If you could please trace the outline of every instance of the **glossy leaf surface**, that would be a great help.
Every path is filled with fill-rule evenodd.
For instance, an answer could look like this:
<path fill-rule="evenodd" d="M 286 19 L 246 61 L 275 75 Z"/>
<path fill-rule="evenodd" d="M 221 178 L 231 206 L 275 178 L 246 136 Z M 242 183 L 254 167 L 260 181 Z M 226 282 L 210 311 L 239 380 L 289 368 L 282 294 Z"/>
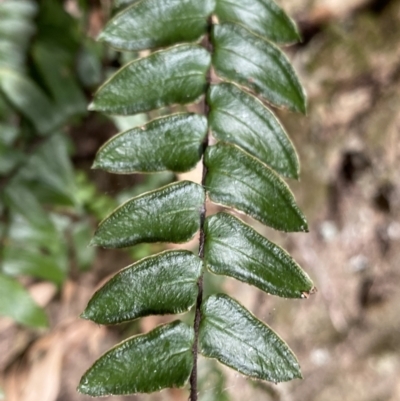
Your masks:
<path fill-rule="evenodd" d="M 81 393 L 93 396 L 118 395 L 155 392 L 164 388 L 175 387 L 182 387 L 188 379 L 193 365 L 192 348 L 194 337 L 193 329 L 180 321 L 176 321 L 170 324 L 161 326 L 146 334 L 131 338 L 119 344 L 102 356 L 85 374 L 82 378 L 78 389 Z"/>
<path fill-rule="evenodd" d="M 269 42 L 253 34 L 241 26 L 229 22 L 214 26 L 212 40 L 214 48 L 213 59 L 213 64 L 218 75 L 225 80 L 232 81 L 251 89 L 276 106 L 304 113 L 306 112 L 306 100 L 305 95 L 293 68 L 288 60 L 281 50 Z"/>
<path fill-rule="evenodd" d="M 199 229 L 200 221 L 200 211 L 205 199 L 204 189 L 200 185 L 187 181 L 183 181 L 169 185 L 157 190 L 145 193 L 126 202 L 118 208 L 100 223 L 91 244 L 109 248 L 117 248 L 130 246 L 143 242 L 168 242 L 181 243 L 190 240 Z"/>
<path fill-rule="evenodd" d="M 153 172 L 169 170 L 176 172 L 183 172 L 193 169 L 202 156 L 202 143 L 207 132 L 207 119 L 203 116 L 192 114 L 178 114 L 157 119 L 141 127 L 137 127 L 124 132 L 114 137 L 101 147 L 96 157 L 93 168 L 100 168 L 114 173 Z"/>
<path fill-rule="evenodd" d="M 207 357 L 213 358 L 243 374 L 254 378 L 276 382 L 288 381 L 297 378 L 301 378 L 300 368 L 295 357 L 284 341 L 266 325 L 255 317 L 241 305 L 226 295 L 219 294 L 209 297 L 202 305 L 202 320 L 200 325 L 199 340 L 201 354 Z"/>
<path fill-rule="evenodd" d="M 312 291 L 313 284 L 309 278 L 296 262 L 281 248 L 269 241 L 245 223 L 233 216 L 225 213 L 219 213 L 207 218 L 205 228 L 206 235 L 205 252 L 205 259 L 206 267 L 215 274 L 230 276 L 248 284 L 253 285 L 268 293 L 288 298 L 300 298 Z"/>
<path fill-rule="evenodd" d="M 220 143 L 207 149 L 205 157 L 205 162 L 208 169 L 206 180 L 206 188 L 212 201 L 222 205 L 235 208 L 255 218 L 264 224 L 281 231 L 307 231 L 307 223 L 304 216 L 297 206 L 293 195 L 287 185 L 272 170 L 250 155 L 233 145 Z"/>
<path fill-rule="evenodd" d="M 156 52 L 144 58 L 133 61 L 120 70 L 101 86 L 96 94 L 93 102 L 90 107 L 93 110 L 102 111 L 107 113 L 128 115 L 148 111 L 172 104 L 185 104 L 196 101 L 203 93 L 206 83 L 206 74 L 211 62 L 210 55 L 205 49 L 197 45 L 181 45 L 165 50 Z"/>
<path fill-rule="evenodd" d="M 301 39 L 294 23 L 274 1 L 270 0 L 218 0 L 215 12 L 220 22 L 235 22 L 243 25 L 248 29 L 266 38 L 278 43 L 292 43 Z"/>
<path fill-rule="evenodd" d="M 195 255 L 187 251 L 170 251 L 146 258 L 124 269 L 116 275 L 94 294 L 82 316 L 99 324 L 112 324 L 119 323 L 150 315 L 160 315 L 181 313 L 187 311 L 195 304 L 198 290 L 197 283 L 202 270 L 202 260 Z"/>
<path fill-rule="evenodd" d="M 299 162 L 294 148 L 281 125 L 273 114 L 255 97 L 246 93 L 233 84 L 223 83 L 211 87 L 207 97 L 211 110 L 209 118 L 211 130 L 216 138 L 222 141 L 234 143 L 265 163 L 284 176 L 297 179 L 299 175 Z"/>
<path fill-rule="evenodd" d="M 99 39 L 118 49 L 131 51 L 163 47 L 178 43 L 194 41 L 204 34 L 207 28 L 207 18 L 213 11 L 215 7 L 215 0 L 206 0 L 202 1 L 196 0 L 146 0 L 137 2 L 125 9 L 114 17 L 106 26 L 103 32 L 100 34 Z"/>
<path fill-rule="evenodd" d="M 33 300 L 27 291 L 15 280 L 5 275 L 0 274 L 0 315 L 7 316 L 22 324 L 34 327 L 43 327 L 47 326 L 47 318 L 45 312 Z"/>

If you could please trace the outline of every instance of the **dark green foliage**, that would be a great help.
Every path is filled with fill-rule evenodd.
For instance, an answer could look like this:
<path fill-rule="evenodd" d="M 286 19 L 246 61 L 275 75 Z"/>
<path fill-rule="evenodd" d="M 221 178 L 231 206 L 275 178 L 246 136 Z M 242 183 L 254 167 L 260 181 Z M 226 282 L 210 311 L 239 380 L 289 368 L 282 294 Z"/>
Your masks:
<path fill-rule="evenodd" d="M 170 324 L 159 327 L 147 334 L 134 337 L 117 345 L 100 358 L 86 373 L 82 379 L 79 388 L 83 393 L 94 396 L 153 392 L 168 387 L 178 387 L 184 385 L 190 374 L 193 364 L 192 346 L 194 338 L 194 329 L 178 320 Z"/>
<path fill-rule="evenodd" d="M 224 83 L 212 86 L 208 94 L 208 100 L 211 110 L 209 118 L 210 126 L 214 137 L 222 141 L 234 143 L 281 174 L 290 178 L 299 178 L 299 162 L 294 148 L 285 131 L 271 111 L 266 107 L 255 97 L 249 94 L 232 84 Z"/>
<path fill-rule="evenodd" d="M 143 259 L 139 262 L 124 269 L 109 281 L 94 295 L 82 316 L 100 324 L 115 324 L 154 314 L 175 314 L 188 311 L 195 303 L 197 296 L 197 283 L 202 271 L 202 260 L 188 251 L 171 251 Z"/>
<path fill-rule="evenodd" d="M 252 228 L 237 218 L 226 213 L 219 213 L 207 218 L 205 226 L 206 237 L 205 248 L 205 266 L 215 274 L 226 275 L 255 286 L 268 293 L 288 298 L 298 298 L 305 295 L 312 290 L 313 284 L 296 262 L 282 249 L 259 234 Z"/>
<path fill-rule="evenodd" d="M 102 146 L 98 153 L 93 166 L 110 172 L 124 174 L 138 172 L 155 172 L 168 170 L 178 172 L 184 172 L 193 168 L 202 157 L 201 145 L 207 133 L 207 118 L 194 114 L 177 114 L 157 119 L 141 127 L 137 127 L 119 134 Z"/>
<path fill-rule="evenodd" d="M 287 185 L 280 179 L 278 175 L 255 158 L 233 145 L 224 143 L 219 143 L 216 145 L 208 148 L 205 155 L 205 164 L 209 170 L 206 179 L 206 186 L 211 200 L 222 205 L 235 208 L 278 230 L 290 232 L 307 230 L 307 223 L 303 215 L 296 205 L 294 198 Z"/>
<path fill-rule="evenodd" d="M 290 63 L 281 50 L 269 42 L 254 35 L 241 26 L 229 23 L 214 26 L 212 38 L 214 50 L 212 63 L 217 73 L 221 78 L 238 83 L 262 96 L 265 100 L 279 107 L 285 107 L 291 110 L 306 113 L 306 101 L 304 92 Z"/>
<path fill-rule="evenodd" d="M 110 113 L 127 115 L 148 111 L 176 103 L 185 104 L 195 101 L 203 94 L 206 86 L 206 73 L 210 65 L 210 55 L 206 50 L 197 45 L 180 45 L 166 50 L 156 52 L 145 58 L 133 61 L 124 67 L 113 76 L 99 89 L 91 106 L 92 110 L 102 111 Z M 130 81 L 130 86 L 125 84 Z"/>
<path fill-rule="evenodd" d="M 138 50 L 169 46 L 177 43 L 196 40 L 207 31 L 207 19 L 215 7 L 215 0 L 190 0 L 170 2 L 165 2 L 165 0 L 149 0 L 136 2 L 122 12 L 116 15 L 107 25 L 98 38 L 102 40 L 114 47 L 121 50 Z"/>
<path fill-rule="evenodd" d="M 202 303 L 202 319 L 200 327 L 199 339 L 200 353 L 207 357 L 214 358 L 238 371 L 243 374 L 254 378 L 276 382 L 286 381 L 301 377 L 300 368 L 296 358 L 283 341 L 267 326 L 255 317 L 236 301 L 224 294 L 218 294 L 210 297 Z"/>
<path fill-rule="evenodd" d="M 117 248 L 129 246 L 144 242 L 171 242 L 180 243 L 185 242 L 192 238 L 200 226 L 200 210 L 205 200 L 204 190 L 200 185 L 187 181 L 182 181 L 142 195 L 134 198 L 122 205 L 109 216 L 101 222 L 92 241 L 92 245 L 98 245 L 111 248 Z M 154 215 L 150 225 L 149 219 Z"/>
<path fill-rule="evenodd" d="M 204 116 L 189 114 L 175 114 L 157 119 L 141 127 L 134 127 L 114 137 L 99 150 L 94 166 L 114 173 L 155 172 L 165 170 L 180 172 L 190 170 L 203 157 L 204 176 L 201 185 L 183 181 L 135 197 L 117 209 L 100 224 L 92 243 L 99 246 L 117 248 L 148 242 L 186 242 L 200 229 L 199 257 L 185 251 L 167 252 L 145 259 L 119 272 L 95 294 L 82 316 L 102 324 L 118 323 L 151 314 L 181 313 L 196 304 L 194 329 L 176 322 L 128 340 L 102 356 L 83 377 L 79 389 L 83 393 L 97 396 L 155 391 L 167 387 L 183 386 L 190 374 L 191 401 L 197 400 L 196 375 L 197 353 L 215 359 L 250 377 L 277 382 L 301 377 L 298 362 L 286 344 L 268 327 L 232 298 L 222 294 L 213 295 L 203 302 L 203 277 L 205 268 L 214 274 L 230 276 L 274 295 L 293 298 L 303 298 L 313 291 L 313 285 L 307 275 L 286 252 L 240 220 L 227 213 L 205 217 L 206 198 L 229 209 L 234 208 L 276 229 L 284 231 L 307 231 L 307 223 L 289 188 L 280 176 L 299 178 L 299 163 L 293 146 L 277 119 L 262 101 L 303 113 L 306 109 L 305 94 L 289 61 L 280 49 L 270 42 L 286 43 L 298 40 L 298 33 L 293 23 L 277 5 L 269 0 L 196 1 L 188 0 L 120 0 L 113 3 L 117 7 L 127 6 L 109 22 L 99 38 L 120 49 L 134 50 L 172 46 L 131 62 L 119 70 L 97 92 L 90 108 L 108 113 L 131 114 L 195 102 L 203 95 Z M 211 68 L 224 83 L 214 82 Z M 195 43 L 203 35 L 203 46 Z M 218 143 L 211 145 L 211 133 Z"/>

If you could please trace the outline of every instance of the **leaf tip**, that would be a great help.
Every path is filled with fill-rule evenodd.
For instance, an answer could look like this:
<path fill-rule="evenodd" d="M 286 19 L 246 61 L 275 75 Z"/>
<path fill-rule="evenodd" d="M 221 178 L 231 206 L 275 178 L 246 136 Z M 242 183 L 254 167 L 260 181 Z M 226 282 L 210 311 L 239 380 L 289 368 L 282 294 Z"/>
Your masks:
<path fill-rule="evenodd" d="M 101 164 L 98 159 L 97 156 L 96 157 L 91 166 L 92 171 L 93 170 L 97 169 L 101 169 Z"/>
<path fill-rule="evenodd" d="M 88 245 L 88 247 L 96 247 L 100 245 L 98 240 L 97 239 L 95 235 L 90 241 Z"/>
<path fill-rule="evenodd" d="M 90 318 L 88 314 L 87 313 L 87 309 L 85 309 L 79 316 L 79 318 L 87 320 L 90 320 Z"/>

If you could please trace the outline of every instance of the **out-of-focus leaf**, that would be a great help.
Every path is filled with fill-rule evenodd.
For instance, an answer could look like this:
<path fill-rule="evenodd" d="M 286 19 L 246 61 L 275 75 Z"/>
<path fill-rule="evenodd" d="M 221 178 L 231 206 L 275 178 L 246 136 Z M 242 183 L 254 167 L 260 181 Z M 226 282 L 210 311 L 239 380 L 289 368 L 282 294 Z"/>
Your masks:
<path fill-rule="evenodd" d="M 40 3 L 39 12 L 36 18 L 36 23 L 38 31 L 35 38 L 37 42 L 44 43 L 54 48 L 62 49 L 69 54 L 69 62 L 74 62 L 76 55 L 83 40 L 82 27 L 80 26 L 79 19 L 75 18 L 66 11 L 63 2 L 51 0 L 41 0 Z"/>
<path fill-rule="evenodd" d="M 47 326 L 47 318 L 45 313 L 33 300 L 27 291 L 15 280 L 0 273 L 0 315 L 7 316 L 24 325 L 35 327 L 43 327 Z"/>
<path fill-rule="evenodd" d="M 75 73 L 72 69 L 74 65 L 70 61 L 70 56 L 66 50 L 55 45 L 37 42 L 32 51 L 34 60 L 43 80 L 55 103 L 56 113 L 59 114 L 60 121 L 65 121 L 73 115 L 86 113 L 86 99 L 75 78 Z"/>
<path fill-rule="evenodd" d="M 0 175 L 6 175 L 23 162 L 25 158 L 24 154 L 16 147 L 12 146 L 19 134 L 19 131 L 14 127 L 10 125 L 4 124 L 0 124 Z M 1 121 L 1 114 L 0 119 Z"/>
<path fill-rule="evenodd" d="M 200 225 L 200 211 L 205 199 L 205 194 L 202 186 L 188 181 L 183 181 L 169 185 L 157 190 L 149 192 L 128 201 L 119 207 L 100 223 L 91 244 L 109 248 L 117 248 L 130 246 L 143 242 L 169 242 L 180 243 L 185 242 L 192 238 Z"/>
<path fill-rule="evenodd" d="M 243 25 L 248 29 L 266 38 L 278 43 L 292 43 L 299 40 L 300 36 L 294 23 L 274 1 L 270 0 L 218 0 L 215 12 L 220 22 L 235 22 Z"/>
<path fill-rule="evenodd" d="M 90 225 L 87 221 L 82 221 L 73 225 L 71 233 L 71 238 L 72 242 L 75 261 L 79 269 L 84 270 L 88 270 L 91 266 L 95 256 L 95 250 L 91 247 L 88 246 L 90 242 L 92 234 L 92 229 Z"/>
<path fill-rule="evenodd" d="M 0 69 L 0 89 L 11 104 L 29 120 L 40 134 L 44 135 L 48 134 L 56 127 L 60 124 L 60 116 L 55 113 L 53 106 L 42 90 L 31 80 L 24 76 L 7 69 Z"/>
<path fill-rule="evenodd" d="M 17 207 L 11 208 L 10 220 L 7 234 L 8 234 L 7 242 L 4 249 L 3 262 L 3 271 L 7 274 L 12 276 L 23 275 L 28 275 L 52 281 L 57 284 L 61 284 L 65 278 L 68 267 L 68 251 L 67 246 L 63 238 L 63 229 L 57 221 L 46 216 L 41 222 L 40 216 L 43 215 L 43 210 L 38 210 L 39 215 L 35 217 L 29 216 L 33 214 L 33 210 L 26 211 L 22 214 L 14 212 L 24 203 L 22 198 Z M 20 194 L 22 197 L 23 192 L 15 192 L 16 195 Z M 32 224 L 27 218 L 32 218 Z M 6 202 L 10 202 L 9 198 Z"/>
<path fill-rule="evenodd" d="M 80 80 L 84 87 L 88 88 L 92 88 L 96 86 L 101 82 L 103 73 L 102 69 L 101 58 L 101 52 L 97 51 L 95 46 L 90 41 L 81 48 L 78 54 L 77 63 L 76 67 L 78 76 Z"/>
<path fill-rule="evenodd" d="M 215 7 L 215 0 L 205 0 L 201 1 L 195 0 L 176 1 L 154 0 L 147 0 L 138 2 L 125 9 L 110 20 L 100 35 L 99 39 L 118 49 L 131 51 L 170 46 L 177 43 L 195 41 L 207 31 L 207 20 L 209 16 L 213 11 Z"/>
<path fill-rule="evenodd" d="M 288 232 L 293 231 L 307 231 L 307 223 L 305 217 L 299 209 L 289 188 L 279 176 L 255 158 L 234 145 L 220 143 L 207 149 L 205 157 L 205 161 L 208 171 L 206 179 L 206 188 L 212 201 L 226 206 L 235 208 L 253 217 L 263 223 L 275 229 Z"/>
<path fill-rule="evenodd" d="M 208 96 L 208 101 L 211 107 L 210 120 L 210 125 L 214 136 L 222 141 L 234 143 L 262 161 L 284 176 L 297 179 L 299 175 L 299 162 L 294 148 L 286 133 L 277 119 L 257 98 L 248 94 L 232 84 L 223 83 L 211 86 Z"/>
<path fill-rule="evenodd" d="M 30 188 L 41 202 L 60 205 L 73 206 L 77 203 L 75 194 L 76 188 L 73 168 L 67 152 L 67 139 L 65 135 L 53 134 L 50 138 L 43 143 L 29 159 L 24 167 L 20 169 L 17 177 L 19 181 Z"/>
<path fill-rule="evenodd" d="M 255 317 L 246 309 L 227 295 L 217 294 L 208 298 L 202 305 L 202 320 L 200 326 L 199 339 L 200 351 L 205 357 L 213 358 L 243 374 L 253 378 L 275 382 L 289 381 L 295 378 L 301 378 L 300 368 L 295 356 L 284 341 L 266 325 Z"/>
<path fill-rule="evenodd" d="M 235 82 L 254 91 L 273 104 L 277 106 L 304 113 L 306 112 L 306 96 L 293 68 L 288 60 L 281 50 L 269 42 L 253 34 L 246 29 L 238 25 L 230 23 L 224 23 L 219 25 L 215 25 L 213 29 L 212 41 L 214 46 L 213 63 L 217 74 L 224 79 Z"/>
<path fill-rule="evenodd" d="M 4 258 L 2 263 L 4 273 L 11 276 L 27 275 L 38 278 L 54 282 L 59 285 L 63 282 L 66 276 L 66 266 L 61 263 L 57 255 L 52 254 L 47 250 L 45 248 L 35 247 L 28 243 L 29 244 L 9 244 L 4 251 Z"/>
<path fill-rule="evenodd" d="M 202 270 L 202 260 L 195 255 L 187 251 L 171 251 L 155 255 L 144 259 L 124 269 L 116 275 L 95 293 L 82 315 L 83 318 L 88 319 L 100 324 L 115 324 L 154 314 L 159 315 L 183 313 L 188 310 L 195 304 L 198 291 L 197 283 Z"/>
<path fill-rule="evenodd" d="M 215 274 L 231 276 L 241 281 L 255 286 L 268 293 L 288 298 L 302 298 L 313 289 L 313 284 L 307 275 L 293 259 L 281 248 L 269 241 L 249 226 L 237 218 L 225 213 L 221 213 L 207 217 L 205 228 L 206 235 L 205 250 L 205 259 L 206 267 Z"/>
<path fill-rule="evenodd" d="M 154 120 L 144 126 L 135 128 L 122 133 L 112 138 L 101 147 L 97 154 L 93 167 L 100 168 L 113 173 L 154 172 L 169 170 L 176 172 L 183 172 L 193 169 L 202 156 L 202 143 L 207 132 L 207 119 L 203 116 L 192 114 L 177 114 Z"/>
<path fill-rule="evenodd" d="M 32 191 L 20 182 L 16 181 L 9 184 L 6 188 L 4 194 L 4 199 L 9 208 L 19 213 L 28 221 L 32 224 L 44 228 L 53 227 L 51 220 Z"/>
<path fill-rule="evenodd" d="M 13 18 L 33 18 L 37 12 L 38 6 L 34 1 L 26 0 L 8 0 L 0 2 L 0 14 L 4 19 Z"/>
<path fill-rule="evenodd" d="M 182 387 L 188 379 L 193 365 L 192 346 L 194 339 L 194 329 L 178 320 L 170 324 L 161 326 L 146 334 L 131 338 L 119 344 L 102 356 L 85 374 L 82 378 L 78 389 L 81 393 L 93 396 L 118 395 L 155 392 L 165 388 L 176 387 Z"/>
<path fill-rule="evenodd" d="M 168 49 L 156 52 L 144 58 L 131 62 L 120 70 L 101 86 L 95 96 L 94 100 L 90 106 L 91 110 L 101 111 L 112 114 L 121 114 L 126 115 L 144 112 L 174 104 L 185 104 L 196 101 L 203 93 L 206 85 L 206 74 L 211 62 L 210 55 L 205 49 L 197 45 L 180 45 Z"/>
<path fill-rule="evenodd" d="M 0 145 L 9 146 L 10 146 L 14 143 L 17 138 L 19 134 L 19 131 L 15 126 L 6 124 L 1 124 L 0 122 Z"/>
<path fill-rule="evenodd" d="M 32 2 L 20 2 L 26 5 L 26 9 L 20 9 L 15 1 L 3 1 L 0 5 L 0 68 L 8 68 L 15 71 L 25 71 L 26 52 L 31 38 L 35 31 L 35 26 L 33 22 L 33 18 L 36 12 L 36 5 Z M 14 5 L 15 8 L 7 8 L 7 6 Z"/>

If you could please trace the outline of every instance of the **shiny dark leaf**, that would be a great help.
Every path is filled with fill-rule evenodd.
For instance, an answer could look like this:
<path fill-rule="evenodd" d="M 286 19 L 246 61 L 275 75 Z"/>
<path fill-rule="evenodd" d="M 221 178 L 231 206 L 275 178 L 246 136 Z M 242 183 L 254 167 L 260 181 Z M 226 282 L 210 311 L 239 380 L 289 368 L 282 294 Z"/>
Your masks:
<path fill-rule="evenodd" d="M 109 248 L 117 248 L 130 246 L 143 242 L 168 242 L 181 243 L 190 240 L 199 229 L 200 221 L 200 211 L 205 199 L 204 189 L 200 185 L 187 181 L 183 181 L 169 185 L 157 190 L 145 193 L 126 202 L 113 212 L 100 223 L 91 244 Z"/>
<path fill-rule="evenodd" d="M 215 0 L 205 0 L 201 1 L 197 0 L 147 0 L 134 3 L 115 16 L 106 26 L 103 32 L 100 34 L 99 39 L 118 49 L 133 51 L 167 46 L 178 43 L 194 41 L 206 32 L 207 26 L 207 19 L 213 11 L 215 7 Z"/>
<path fill-rule="evenodd" d="M 260 37 L 253 34 L 246 29 L 230 22 L 214 26 L 212 38 L 214 49 L 212 62 L 217 74 L 223 79 L 235 82 L 254 91 L 269 102 L 277 106 L 304 113 L 306 112 L 306 97 L 293 68 L 288 60 L 281 50 L 269 42 Z"/>
<path fill-rule="evenodd" d="M 235 208 L 255 218 L 264 224 L 281 231 L 307 231 L 307 223 L 304 216 L 297 206 L 293 195 L 288 187 L 282 179 L 268 167 L 249 154 L 243 151 L 234 145 L 220 143 L 207 149 L 205 157 L 205 161 L 208 171 L 206 179 L 206 188 L 212 201 L 222 205 Z"/>
<path fill-rule="evenodd" d="M 200 325 L 199 340 L 201 354 L 207 357 L 216 359 L 222 363 L 249 377 L 275 382 L 289 381 L 295 378 L 301 378 L 300 368 L 294 355 L 283 340 L 266 325 L 255 317 L 245 308 L 227 295 L 217 294 L 208 298 L 202 305 L 202 320 Z"/>
<path fill-rule="evenodd" d="M 202 271 L 202 260 L 195 255 L 187 251 L 170 251 L 146 258 L 124 269 L 117 274 L 100 289 L 95 293 L 81 317 L 92 320 L 100 324 L 115 324 L 154 314 L 156 315 L 175 314 L 187 311 L 194 305 L 197 297 L 198 288 L 197 283 Z"/>
<path fill-rule="evenodd" d="M 211 110 L 209 118 L 211 130 L 216 138 L 222 141 L 234 143 L 248 152 L 284 176 L 297 179 L 299 175 L 299 163 L 297 155 L 293 146 L 284 129 L 274 115 L 255 97 L 243 91 L 233 84 L 223 83 L 218 85 L 213 85 L 208 94 L 208 100 Z"/>
<path fill-rule="evenodd" d="M 193 169 L 202 156 L 202 143 L 207 132 L 207 119 L 203 116 L 192 114 L 178 114 L 157 119 L 141 127 L 137 127 L 124 132 L 112 138 L 99 149 L 93 168 L 100 168 L 113 173 L 153 172 L 169 170 L 176 172 L 183 172 Z"/>
<path fill-rule="evenodd" d="M 206 235 L 205 252 L 205 259 L 206 267 L 215 274 L 230 276 L 248 284 L 253 285 L 266 292 L 271 294 L 289 298 L 302 298 L 308 295 L 313 289 L 313 284 L 308 276 L 292 258 L 281 248 L 269 241 L 245 223 L 233 216 L 225 213 L 221 213 L 207 217 L 205 228 Z"/>
<path fill-rule="evenodd" d="M 127 340 L 114 347 L 100 358 L 94 364 L 84 375 L 81 380 L 78 391 L 91 396 L 120 395 L 139 393 L 149 393 L 172 387 L 182 387 L 188 379 L 193 365 L 192 346 L 194 339 L 193 329 L 180 321 L 176 321 L 170 324 L 158 327 L 147 334 L 134 337 Z"/>
<path fill-rule="evenodd" d="M 278 43 L 290 43 L 298 41 L 300 37 L 295 24 L 275 2 L 271 0 L 218 0 L 215 12 L 220 22 L 235 22 L 243 25 L 248 29 L 266 38 Z"/>
<path fill-rule="evenodd" d="M 185 44 L 153 53 L 147 57 L 133 61 L 121 69 L 99 88 L 89 109 L 108 113 L 128 115 L 148 111 L 172 104 L 187 104 L 195 101 L 203 94 L 206 84 L 206 74 L 211 62 L 210 55 L 205 49 L 197 45 L 189 45 Z"/>

